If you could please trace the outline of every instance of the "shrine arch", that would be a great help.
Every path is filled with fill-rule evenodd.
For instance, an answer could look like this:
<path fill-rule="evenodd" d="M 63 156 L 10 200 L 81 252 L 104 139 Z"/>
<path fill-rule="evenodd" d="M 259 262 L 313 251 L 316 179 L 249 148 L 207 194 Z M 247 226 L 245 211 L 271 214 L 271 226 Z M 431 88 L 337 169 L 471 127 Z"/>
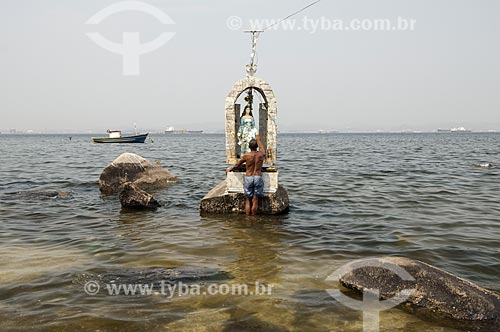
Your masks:
<path fill-rule="evenodd" d="M 225 107 L 225 121 L 226 143 L 226 164 L 234 164 L 238 162 L 238 155 L 237 134 L 239 126 L 241 105 L 237 103 L 238 97 L 247 90 L 251 89 L 256 91 L 264 98 L 263 102 L 259 106 L 259 133 L 262 138 L 266 152 L 266 157 L 263 164 L 275 165 L 277 157 L 277 126 L 276 122 L 277 114 L 277 105 L 275 95 L 270 85 L 264 80 L 254 77 L 247 77 L 236 82 L 226 98 Z"/>

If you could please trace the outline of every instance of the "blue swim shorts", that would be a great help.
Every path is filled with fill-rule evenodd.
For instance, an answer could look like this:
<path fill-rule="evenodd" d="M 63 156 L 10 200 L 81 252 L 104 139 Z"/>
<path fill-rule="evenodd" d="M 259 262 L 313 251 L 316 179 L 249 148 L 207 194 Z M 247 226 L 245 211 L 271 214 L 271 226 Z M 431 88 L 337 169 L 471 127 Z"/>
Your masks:
<path fill-rule="evenodd" d="M 254 196 L 263 197 L 264 183 L 262 176 L 245 176 L 244 179 L 244 193 L 247 198 L 251 198 Z"/>

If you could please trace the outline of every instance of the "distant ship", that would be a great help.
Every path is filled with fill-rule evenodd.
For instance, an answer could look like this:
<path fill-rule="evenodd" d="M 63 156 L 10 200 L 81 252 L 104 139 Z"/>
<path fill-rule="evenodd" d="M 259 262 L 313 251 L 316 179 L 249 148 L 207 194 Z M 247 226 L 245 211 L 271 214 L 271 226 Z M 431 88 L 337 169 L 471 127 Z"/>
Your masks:
<path fill-rule="evenodd" d="M 446 132 L 451 133 L 449 132 L 456 133 L 468 133 L 472 132 L 471 130 L 467 129 L 464 127 L 453 127 L 455 128 L 447 129 L 438 129 L 437 132 Z"/>
<path fill-rule="evenodd" d="M 169 127 L 165 130 L 165 134 L 199 134 L 203 133 L 203 130 L 189 130 L 185 129 L 175 130 L 174 127 Z"/>
<path fill-rule="evenodd" d="M 459 127 L 457 128 L 453 128 L 452 127 L 451 132 L 472 132 L 472 131 L 463 127 Z"/>

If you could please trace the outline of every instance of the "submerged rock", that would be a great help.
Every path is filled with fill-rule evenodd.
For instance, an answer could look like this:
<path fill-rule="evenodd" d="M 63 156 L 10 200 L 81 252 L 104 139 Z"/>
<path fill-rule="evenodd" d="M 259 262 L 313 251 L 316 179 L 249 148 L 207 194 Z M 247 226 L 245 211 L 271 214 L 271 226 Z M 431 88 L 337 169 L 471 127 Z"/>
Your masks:
<path fill-rule="evenodd" d="M 199 283 L 201 284 L 210 282 L 214 283 L 232 279 L 231 275 L 224 271 L 207 268 L 171 268 L 153 267 L 151 268 L 134 268 L 120 269 L 100 270 L 89 273 L 85 273 L 77 275 L 73 278 L 73 283 L 78 284 L 84 284 L 89 281 L 94 281 L 100 284 L 152 284 L 157 287 L 162 284 L 191 283 Z"/>
<path fill-rule="evenodd" d="M 447 321 L 456 327 L 477 331 L 500 331 L 500 296 L 479 286 L 423 262 L 406 258 L 392 257 L 385 257 L 376 259 L 366 259 L 366 266 L 357 268 L 340 277 L 341 284 L 347 288 L 361 292 L 365 289 L 379 289 L 381 299 L 388 299 L 398 295 L 402 289 L 415 289 L 402 307 L 427 318 Z M 380 264 L 388 264 L 404 269 L 416 280 L 413 281 L 404 281 L 389 270 L 378 266 L 371 266 L 375 260 Z M 363 266 L 363 260 L 356 262 L 357 266 Z"/>
<path fill-rule="evenodd" d="M 137 186 L 131 183 L 126 183 L 124 186 L 122 191 L 119 196 L 120 202 L 123 208 L 130 209 L 155 209 L 161 206 L 155 198 L 150 194 L 137 187 Z"/>
<path fill-rule="evenodd" d="M 246 199 L 243 193 L 227 193 L 227 188 L 226 181 L 224 180 L 207 194 L 202 200 L 200 204 L 200 209 L 202 213 L 226 214 L 227 213 L 245 213 L 245 203 Z M 283 186 L 279 185 L 277 191 L 271 194 L 265 194 L 263 198 L 259 199 L 259 203 L 258 214 L 281 214 L 287 212 L 289 209 L 289 202 L 288 195 Z"/>
<path fill-rule="evenodd" d="M 8 193 L 9 197 L 13 199 L 37 200 L 52 199 L 63 198 L 67 198 L 71 197 L 71 193 L 69 192 L 57 191 L 22 191 L 20 192 Z"/>
<path fill-rule="evenodd" d="M 107 194 L 115 194 L 121 192 L 125 183 L 130 182 L 144 190 L 153 189 L 163 187 L 170 183 L 177 181 L 177 177 L 162 167 L 157 163 L 154 164 L 140 156 L 132 153 L 124 153 L 117 158 L 102 171 L 99 180 L 99 187 L 102 193 Z"/>

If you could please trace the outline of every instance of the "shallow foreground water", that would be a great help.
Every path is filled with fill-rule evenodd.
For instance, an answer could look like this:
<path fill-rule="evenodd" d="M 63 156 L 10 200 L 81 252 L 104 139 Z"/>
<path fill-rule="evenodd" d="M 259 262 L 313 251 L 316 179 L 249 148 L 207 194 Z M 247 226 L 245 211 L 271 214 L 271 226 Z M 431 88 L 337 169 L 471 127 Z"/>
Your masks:
<path fill-rule="evenodd" d="M 225 177 L 224 135 L 153 135 L 154 143 L 132 145 L 92 144 L 88 136 L 45 135 L 41 136 L 0 135 L 0 331 L 362 331 L 362 313 L 344 307 L 324 291 L 337 286 L 324 279 L 343 264 L 355 259 L 388 255 L 399 255 L 424 261 L 500 293 L 500 167 L 487 169 L 472 167 L 475 163 L 488 162 L 500 164 L 500 134 L 382 134 L 280 135 L 278 154 L 280 181 L 289 192 L 291 211 L 286 216 L 252 218 L 238 215 L 210 217 L 199 217 L 200 199 Z M 215 283 L 271 286 L 271 291 L 261 295 L 169 295 L 157 291 L 149 295 L 110 295 L 103 289 L 95 295 L 88 295 L 83 288 L 89 280 L 108 277 L 137 282 L 152 268 L 175 268 L 225 272 Z M 105 166 L 123 152 L 133 152 L 153 161 L 157 160 L 181 179 L 180 183 L 153 193 L 164 206 L 153 212 L 122 212 L 117 197 L 101 197 L 96 182 Z M 457 331 L 441 322 L 424 321 L 397 308 L 381 313 L 381 331 Z M 70 192 L 68 197 L 45 199 L 21 193 L 25 191 L 53 191 Z M 206 290 L 211 280 L 198 282 Z"/>

